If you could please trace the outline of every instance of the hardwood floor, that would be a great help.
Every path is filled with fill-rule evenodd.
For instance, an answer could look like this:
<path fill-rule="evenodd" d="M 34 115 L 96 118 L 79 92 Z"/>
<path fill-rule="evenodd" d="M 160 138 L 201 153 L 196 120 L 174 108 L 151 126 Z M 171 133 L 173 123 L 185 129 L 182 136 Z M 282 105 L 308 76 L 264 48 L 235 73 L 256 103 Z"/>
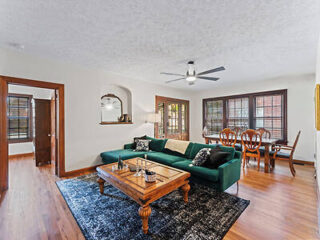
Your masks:
<path fill-rule="evenodd" d="M 318 203 L 316 187 L 316 182 L 313 176 L 315 169 L 311 166 L 302 166 L 296 165 L 297 176 L 293 179 L 286 162 L 277 162 L 275 171 L 271 173 L 258 172 L 254 166 L 245 169 L 242 174 L 238 196 L 250 200 L 251 203 L 226 235 L 225 239 L 319 239 L 318 230 Z M 54 166 L 35 167 L 34 161 L 30 158 L 11 159 L 9 164 L 10 188 L 0 199 L 0 239 L 10 240 L 37 239 L 84 239 L 82 234 L 68 207 L 56 186 L 55 181 L 60 179 L 54 176 Z M 232 194 L 236 194 L 236 185 L 226 191 Z"/>

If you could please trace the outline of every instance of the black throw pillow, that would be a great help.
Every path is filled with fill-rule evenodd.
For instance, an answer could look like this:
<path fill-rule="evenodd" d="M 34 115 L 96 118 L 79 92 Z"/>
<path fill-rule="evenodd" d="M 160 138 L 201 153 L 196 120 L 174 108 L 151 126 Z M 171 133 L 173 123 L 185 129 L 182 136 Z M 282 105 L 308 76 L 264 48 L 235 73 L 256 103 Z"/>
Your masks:
<path fill-rule="evenodd" d="M 230 154 L 229 152 L 224 152 L 218 145 L 217 147 L 211 150 L 210 155 L 208 159 L 203 165 L 205 167 L 213 169 L 216 169 L 221 165 L 227 162 L 228 161 L 227 159 Z"/>
<path fill-rule="evenodd" d="M 143 140 L 147 139 L 147 135 L 143 135 L 145 136 L 138 137 L 134 137 L 134 141 L 132 147 L 132 149 L 136 149 L 137 143 L 137 141 L 141 139 L 142 140 Z"/>

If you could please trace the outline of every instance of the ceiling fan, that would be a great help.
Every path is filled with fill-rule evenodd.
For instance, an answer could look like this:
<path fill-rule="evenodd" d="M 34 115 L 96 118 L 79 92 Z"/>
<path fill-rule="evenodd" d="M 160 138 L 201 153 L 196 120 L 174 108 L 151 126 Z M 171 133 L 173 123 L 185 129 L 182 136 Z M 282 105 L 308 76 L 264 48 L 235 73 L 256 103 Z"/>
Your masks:
<path fill-rule="evenodd" d="M 190 61 L 186 64 L 188 64 L 188 70 L 186 74 L 185 75 L 181 74 L 172 73 L 162 72 L 160 74 L 176 76 L 180 76 L 180 78 L 166 81 L 165 83 L 169 83 L 182 80 L 185 79 L 188 83 L 190 85 L 194 85 L 196 80 L 199 79 L 212 81 L 216 81 L 220 78 L 202 76 L 204 75 L 216 72 L 225 70 L 225 68 L 223 66 L 205 71 L 204 72 L 196 73 L 195 68 L 194 61 Z"/>

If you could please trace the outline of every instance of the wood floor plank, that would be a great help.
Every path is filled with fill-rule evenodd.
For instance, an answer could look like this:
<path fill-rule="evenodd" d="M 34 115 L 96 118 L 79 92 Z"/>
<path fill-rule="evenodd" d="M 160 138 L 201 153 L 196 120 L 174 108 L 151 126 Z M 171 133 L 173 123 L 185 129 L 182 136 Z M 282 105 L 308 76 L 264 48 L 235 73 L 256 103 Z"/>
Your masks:
<path fill-rule="evenodd" d="M 227 234 L 225 239 L 232 240 L 257 239 L 320 239 L 318 233 L 318 217 L 319 207 L 313 166 L 296 165 L 297 176 L 293 178 L 285 162 L 277 162 L 275 171 L 271 173 L 258 172 L 254 163 L 242 171 L 238 196 L 251 201 L 249 206 L 235 223 Z M 0 239 L 12 240 L 31 239 L 60 239 L 65 240 L 84 239 L 83 235 L 58 189 L 55 183 L 58 179 L 54 174 L 54 166 L 35 167 L 34 161 L 30 158 L 18 158 L 10 160 L 9 164 L 10 188 L 0 199 Z M 226 191 L 232 194 L 236 194 L 236 186 L 232 186 Z"/>

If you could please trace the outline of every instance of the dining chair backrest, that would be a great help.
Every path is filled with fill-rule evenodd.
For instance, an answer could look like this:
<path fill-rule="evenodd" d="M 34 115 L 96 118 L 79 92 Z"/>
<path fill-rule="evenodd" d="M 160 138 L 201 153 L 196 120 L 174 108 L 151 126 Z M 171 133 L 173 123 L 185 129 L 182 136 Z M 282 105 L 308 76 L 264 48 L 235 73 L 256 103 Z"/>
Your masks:
<path fill-rule="evenodd" d="M 258 128 L 257 131 L 261 134 L 262 138 L 265 138 L 270 139 L 271 137 L 271 132 L 268 130 L 264 128 Z"/>
<path fill-rule="evenodd" d="M 294 153 L 294 152 L 298 142 L 301 132 L 301 130 L 300 130 L 297 135 L 294 143 L 292 149 L 291 153 L 290 154 L 292 158 Z"/>
<path fill-rule="evenodd" d="M 236 133 L 229 128 L 226 128 L 219 132 L 220 141 L 223 146 L 229 146 L 234 147 L 236 143 L 237 139 L 237 137 Z"/>
<path fill-rule="evenodd" d="M 231 129 L 236 133 L 237 136 L 241 136 L 242 132 L 243 132 L 248 128 L 242 127 L 235 127 Z"/>
<path fill-rule="evenodd" d="M 244 146 L 244 151 L 248 150 L 249 152 L 253 152 L 258 151 L 261 145 L 262 138 L 261 133 L 253 129 L 248 129 L 242 133 L 241 136 L 242 145 Z"/>

